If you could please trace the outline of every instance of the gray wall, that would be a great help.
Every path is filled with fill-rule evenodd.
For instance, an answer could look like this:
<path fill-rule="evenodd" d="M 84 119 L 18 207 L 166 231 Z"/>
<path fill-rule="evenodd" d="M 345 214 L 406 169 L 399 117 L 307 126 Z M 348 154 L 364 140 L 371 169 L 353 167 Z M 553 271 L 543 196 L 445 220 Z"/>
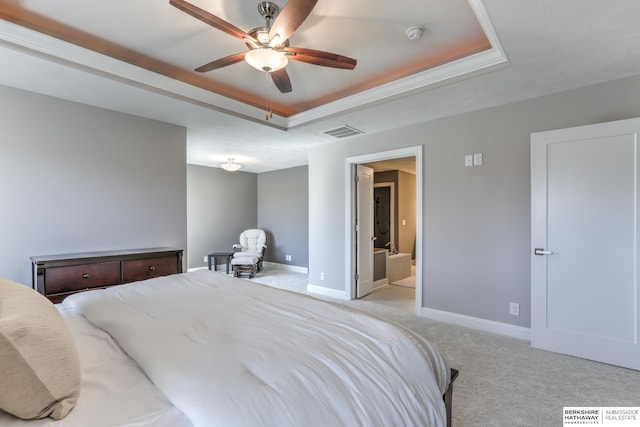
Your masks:
<path fill-rule="evenodd" d="M 521 102 L 428 122 L 374 135 L 368 135 L 310 148 L 309 186 L 312 197 L 309 202 L 310 251 L 309 256 L 309 280 L 311 284 L 341 291 L 346 289 L 345 278 L 345 181 L 344 172 L 345 158 L 405 147 L 424 145 L 423 182 L 423 306 L 455 313 L 527 327 L 530 323 L 530 133 L 534 132 L 636 117 L 640 116 L 640 77 L 634 77 Z M 463 167 L 464 154 L 484 153 L 484 166 Z M 509 302 L 520 302 L 520 317 L 508 315 Z M 325 281 L 320 281 L 320 272 L 325 272 Z"/>
<path fill-rule="evenodd" d="M 2 120 L 0 131 L 0 196 L 3 204 L 0 213 L 0 276 L 31 285 L 30 256 L 93 251 L 168 246 L 186 249 L 186 130 L 180 127 L 0 86 L 0 116 Z"/>
<path fill-rule="evenodd" d="M 398 251 L 404 253 L 410 253 L 413 260 L 415 257 L 416 231 L 416 175 L 402 171 L 398 171 L 398 184 L 397 189 L 398 199 L 398 236 Z"/>
<path fill-rule="evenodd" d="M 188 267 L 193 268 L 205 266 L 204 256 L 212 252 L 221 251 L 231 251 L 233 244 L 238 242 L 239 235 L 243 230 L 256 227 L 258 223 L 257 218 L 257 175 L 253 173 L 241 172 L 229 172 L 216 168 L 193 165 L 187 165 L 187 206 L 188 228 Z"/>
<path fill-rule="evenodd" d="M 308 267 L 309 233 L 308 211 L 309 205 L 308 166 L 303 166 L 258 174 L 258 225 L 267 232 L 268 240 L 268 246 L 265 257 L 267 261 L 304 267 Z M 287 254 L 291 255 L 291 262 L 284 259 Z"/>

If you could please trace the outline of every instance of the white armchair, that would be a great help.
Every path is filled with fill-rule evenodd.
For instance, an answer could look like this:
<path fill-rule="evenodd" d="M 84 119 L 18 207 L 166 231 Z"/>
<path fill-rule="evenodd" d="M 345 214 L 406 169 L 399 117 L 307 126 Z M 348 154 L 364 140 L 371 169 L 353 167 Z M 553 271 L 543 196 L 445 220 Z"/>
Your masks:
<path fill-rule="evenodd" d="M 264 254 L 266 247 L 266 233 L 260 229 L 249 229 L 244 231 L 240 234 L 239 243 L 233 245 L 235 263 L 234 264 L 232 259 L 232 265 L 237 264 L 237 259 L 248 259 L 257 258 L 256 267 L 258 271 L 262 271 Z"/>

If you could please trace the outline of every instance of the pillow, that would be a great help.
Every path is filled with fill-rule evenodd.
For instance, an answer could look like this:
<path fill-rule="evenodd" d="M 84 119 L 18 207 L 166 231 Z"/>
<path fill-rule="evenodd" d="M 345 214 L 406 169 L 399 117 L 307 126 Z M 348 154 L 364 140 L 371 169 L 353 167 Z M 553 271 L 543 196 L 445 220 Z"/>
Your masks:
<path fill-rule="evenodd" d="M 80 390 L 80 363 L 75 343 L 63 318 L 53 304 L 39 293 L 24 285 L 0 278 L 0 409 L 20 418 L 27 419 L 50 417 L 56 419 L 64 418 L 74 406 L 78 398 Z"/>

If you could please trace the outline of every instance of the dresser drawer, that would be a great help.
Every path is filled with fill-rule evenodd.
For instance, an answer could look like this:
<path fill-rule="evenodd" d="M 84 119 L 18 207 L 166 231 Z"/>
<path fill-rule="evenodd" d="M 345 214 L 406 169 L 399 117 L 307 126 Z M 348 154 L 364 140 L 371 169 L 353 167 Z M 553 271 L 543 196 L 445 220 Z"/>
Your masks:
<path fill-rule="evenodd" d="M 91 288 L 113 285 L 120 282 L 120 262 L 106 262 L 108 263 L 86 264 L 71 266 L 54 267 L 46 269 L 44 273 L 45 294 L 61 293 Z"/>
<path fill-rule="evenodd" d="M 71 254 L 31 256 L 33 288 L 54 302 L 61 302 L 65 297 L 74 293 L 91 289 L 104 288 L 134 281 L 147 279 L 159 276 L 181 273 L 183 265 L 183 250 L 164 247 L 127 250 L 94 252 Z"/>
<path fill-rule="evenodd" d="M 169 275 L 178 273 L 178 258 L 175 256 L 170 256 L 166 257 L 159 257 L 143 259 L 122 261 L 123 283 L 148 279 L 150 278 Z"/>

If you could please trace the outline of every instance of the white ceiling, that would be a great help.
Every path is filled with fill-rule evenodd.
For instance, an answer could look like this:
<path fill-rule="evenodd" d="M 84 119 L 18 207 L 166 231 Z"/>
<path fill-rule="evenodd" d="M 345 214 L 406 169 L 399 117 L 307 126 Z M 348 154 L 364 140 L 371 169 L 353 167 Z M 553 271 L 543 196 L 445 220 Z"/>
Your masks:
<path fill-rule="evenodd" d="M 444 66 L 413 74 L 380 87 L 342 97 L 324 105 L 265 122 L 260 109 L 81 48 L 6 21 L 0 21 L 0 84 L 7 85 L 188 127 L 188 163 L 217 166 L 231 156 L 248 172 L 261 172 L 306 164 L 308 147 L 338 141 L 322 132 L 346 124 L 370 134 L 432 119 L 526 99 L 624 77 L 640 74 L 640 25 L 640 3 L 636 0 L 469 0 L 469 4 L 448 0 L 416 0 L 393 2 L 365 1 L 344 2 L 321 0 L 291 40 L 292 45 L 332 51 L 359 59 L 356 76 L 368 79 L 379 64 L 405 61 L 412 43 L 403 33 L 408 26 L 422 23 L 427 29 L 421 50 L 466 35 L 456 31 L 456 26 L 469 26 L 475 17 L 494 48 Z M 189 69 L 243 49 L 243 43 L 204 24 L 168 5 L 168 1 L 109 1 L 52 0 L 0 1 L 0 9 L 17 5 L 99 34 L 141 51 L 169 49 L 172 60 Z M 295 102 L 348 86 L 348 71 L 291 62 L 287 69 L 291 77 Z M 245 30 L 262 25 L 252 2 L 244 2 L 196 0 L 192 1 Z M 226 68 L 226 77 L 214 75 L 228 84 L 245 81 L 247 86 L 264 84 L 264 77 L 242 62 Z M 382 40 L 393 38 L 401 58 L 393 58 L 389 52 L 375 50 Z M 151 24 L 158 15 L 177 26 L 163 35 L 162 28 Z M 201 52 L 210 32 L 216 34 L 216 50 Z M 100 19 L 86 21 L 87 10 Z"/>

